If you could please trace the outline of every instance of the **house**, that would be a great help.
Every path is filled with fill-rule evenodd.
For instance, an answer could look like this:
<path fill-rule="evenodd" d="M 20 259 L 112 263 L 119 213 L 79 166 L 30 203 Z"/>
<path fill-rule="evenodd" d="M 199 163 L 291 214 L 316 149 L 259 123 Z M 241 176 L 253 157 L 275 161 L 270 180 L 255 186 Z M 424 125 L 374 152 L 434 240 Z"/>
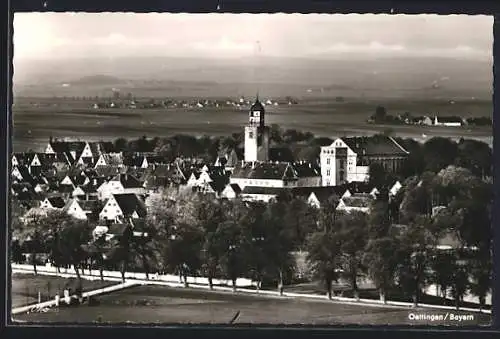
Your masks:
<path fill-rule="evenodd" d="M 99 215 L 99 220 L 105 220 L 114 221 L 125 220 L 129 218 L 145 218 L 147 209 L 143 200 L 136 194 L 126 193 L 124 194 L 114 194 L 108 199 Z"/>
<path fill-rule="evenodd" d="M 98 226 L 94 229 L 93 233 L 95 237 L 104 235 L 107 242 L 115 237 L 123 235 L 126 229 L 130 226 L 132 232 L 132 236 L 137 237 L 148 237 L 149 235 L 147 231 L 145 231 L 144 225 L 144 221 L 140 219 L 133 219 L 123 223 L 110 223 L 109 226 Z"/>
<path fill-rule="evenodd" d="M 400 191 L 403 186 L 402 185 L 399 181 L 396 181 L 389 190 L 389 196 L 391 197 L 395 197 L 399 191 Z"/>
<path fill-rule="evenodd" d="M 66 205 L 63 210 L 70 215 L 80 220 L 97 220 L 98 208 L 97 201 L 82 201 L 75 199 L 71 199 Z"/>
<path fill-rule="evenodd" d="M 395 172 L 399 171 L 410 153 L 389 136 L 378 135 L 371 137 L 350 137 L 338 138 L 329 146 L 325 146 L 321 147 L 320 160 L 321 166 L 322 186 L 336 186 L 351 182 L 366 182 L 369 177 L 369 166 L 374 163 L 382 165 L 384 169 L 390 172 Z"/>
<path fill-rule="evenodd" d="M 279 187 L 264 187 L 246 186 L 242 191 L 240 195 L 244 201 L 258 201 L 267 203 L 275 199 L 283 192 L 288 189 L 286 189 Z"/>
<path fill-rule="evenodd" d="M 339 211 L 344 211 L 348 213 L 350 212 L 357 211 L 365 213 L 369 213 L 373 199 L 370 195 L 358 195 L 357 196 L 353 196 L 341 198 L 336 208 Z"/>
<path fill-rule="evenodd" d="M 105 154 L 100 154 L 95 163 L 94 168 L 106 166 L 114 166 L 118 167 L 123 165 L 123 157 L 121 153 L 109 153 Z"/>
<path fill-rule="evenodd" d="M 246 186 L 257 187 L 271 187 L 286 188 L 306 186 L 321 186 L 321 178 L 319 170 L 313 166 L 308 164 L 284 163 L 258 162 L 248 163 L 238 163 L 233 170 L 229 180 L 231 184 L 238 184 L 243 191 Z"/>
<path fill-rule="evenodd" d="M 66 203 L 62 197 L 60 196 L 56 196 L 52 197 L 48 197 L 43 200 L 40 205 L 41 210 L 42 209 L 62 209 L 65 207 Z"/>
<path fill-rule="evenodd" d="M 109 198 L 114 194 L 125 193 L 141 195 L 145 194 L 146 192 L 142 182 L 141 182 L 136 178 L 132 175 L 126 174 L 119 174 L 109 181 L 104 183 L 97 189 L 98 195 L 98 200 L 105 200 Z"/>
<path fill-rule="evenodd" d="M 292 189 L 292 193 L 294 196 L 303 198 L 309 205 L 313 207 L 320 208 L 323 204 L 333 200 L 337 205 L 339 198 L 350 196 L 350 193 L 346 186 L 328 186 L 324 187 L 301 187 Z"/>
<path fill-rule="evenodd" d="M 220 195 L 221 198 L 228 199 L 234 199 L 240 196 L 240 195 L 242 191 L 238 184 L 227 184 L 225 188 L 223 190 Z"/>
<path fill-rule="evenodd" d="M 201 182 L 203 183 L 196 185 L 198 186 L 193 187 L 193 192 L 198 192 L 204 194 L 208 194 L 215 195 L 217 198 L 222 191 L 224 187 L 222 187 L 218 186 L 215 182 Z"/>
<path fill-rule="evenodd" d="M 141 168 L 145 169 L 148 168 L 149 164 L 147 157 L 143 155 L 139 155 L 134 154 L 130 155 L 124 156 L 123 160 L 123 164 L 126 166 L 134 168 Z"/>
<path fill-rule="evenodd" d="M 435 116 L 434 121 L 434 125 L 437 126 L 455 127 L 459 127 L 463 125 L 464 125 L 464 120 L 460 117 L 453 116 L 445 117 L 441 117 Z"/>

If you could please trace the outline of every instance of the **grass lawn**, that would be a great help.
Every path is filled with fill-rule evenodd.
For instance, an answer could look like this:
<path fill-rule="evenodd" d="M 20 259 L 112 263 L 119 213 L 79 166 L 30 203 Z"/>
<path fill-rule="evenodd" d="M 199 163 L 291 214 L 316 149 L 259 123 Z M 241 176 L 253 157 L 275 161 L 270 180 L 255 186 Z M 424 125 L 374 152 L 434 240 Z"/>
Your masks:
<path fill-rule="evenodd" d="M 409 313 L 444 315 L 446 311 L 432 310 L 414 310 L 392 307 L 371 307 L 364 305 L 348 305 L 326 300 L 312 300 L 243 295 L 224 292 L 177 288 L 169 288 L 161 286 L 139 286 L 100 296 L 95 306 L 83 305 L 74 308 L 54 309 L 44 313 L 36 313 L 16 316 L 14 320 L 36 322 L 65 323 L 69 322 L 88 323 L 98 322 L 105 323 L 183 323 L 228 324 L 235 315 L 240 312 L 233 324 L 304 324 L 317 325 L 360 324 L 383 325 L 391 324 L 430 325 L 489 325 L 492 316 L 483 314 L 474 314 L 474 319 L 462 322 L 424 321 L 409 320 Z M 472 314 L 465 312 L 449 312 L 456 314 Z"/>
<path fill-rule="evenodd" d="M 316 294 L 323 295 L 326 293 L 322 282 L 314 281 L 316 282 L 304 283 L 286 287 L 286 291 L 289 292 L 309 294 Z M 447 299 L 444 303 L 442 298 L 432 295 L 427 294 L 422 296 L 420 302 L 424 304 L 455 306 L 455 301 L 451 299 Z M 360 298 L 365 299 L 371 299 L 378 300 L 379 296 L 378 291 L 370 284 L 359 284 L 360 292 Z M 337 288 L 334 284 L 334 289 L 338 295 L 338 293 L 342 292 L 342 297 L 353 298 L 354 296 L 349 286 L 345 285 L 338 285 Z M 412 299 L 410 297 L 406 297 L 397 293 L 392 293 L 387 296 L 389 300 L 394 301 L 407 302 L 412 303 Z M 477 303 L 469 302 L 460 302 L 460 307 L 473 308 L 477 308 L 479 307 Z M 486 305 L 484 309 L 491 309 L 491 305 Z"/>
<path fill-rule="evenodd" d="M 11 296 L 12 308 L 37 303 L 38 301 L 38 291 L 40 291 L 42 302 L 54 298 L 57 292 L 62 296 L 63 292 L 65 286 L 75 286 L 77 278 L 66 278 L 54 276 L 27 274 L 12 273 Z M 84 291 L 88 291 L 116 284 L 117 283 L 106 281 L 102 282 L 98 280 L 93 281 L 82 279 L 82 283 Z"/>

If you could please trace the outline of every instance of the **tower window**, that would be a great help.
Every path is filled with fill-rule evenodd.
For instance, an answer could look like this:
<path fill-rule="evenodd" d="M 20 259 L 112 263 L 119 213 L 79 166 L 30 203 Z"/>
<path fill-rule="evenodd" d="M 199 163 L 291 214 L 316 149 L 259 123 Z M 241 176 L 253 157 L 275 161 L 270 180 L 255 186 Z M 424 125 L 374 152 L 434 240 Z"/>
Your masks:
<path fill-rule="evenodd" d="M 326 161 L 329 166 L 330 163 L 330 158 L 326 158 L 328 159 Z"/>
<path fill-rule="evenodd" d="M 328 170 L 330 169 L 326 170 L 326 175 L 329 176 L 330 176 L 330 170 Z"/>
<path fill-rule="evenodd" d="M 253 138 L 254 136 L 253 131 L 249 131 L 249 138 Z"/>

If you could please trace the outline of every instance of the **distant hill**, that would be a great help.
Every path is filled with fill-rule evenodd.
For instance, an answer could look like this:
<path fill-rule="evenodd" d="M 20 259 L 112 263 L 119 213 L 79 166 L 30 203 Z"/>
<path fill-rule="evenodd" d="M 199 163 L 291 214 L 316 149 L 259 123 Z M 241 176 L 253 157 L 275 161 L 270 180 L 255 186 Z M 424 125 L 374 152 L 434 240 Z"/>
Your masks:
<path fill-rule="evenodd" d="M 105 85 L 110 85 L 123 84 L 127 83 L 127 81 L 114 76 L 108 75 L 87 75 L 89 76 L 84 76 L 76 80 L 71 81 L 67 82 L 72 86 L 76 86 L 81 85 L 87 86 L 98 85 L 98 86 Z"/>
<path fill-rule="evenodd" d="M 274 58 L 210 59 L 155 57 L 132 57 L 113 59 L 76 59 L 70 60 L 22 61 L 15 65 L 14 80 L 14 94 L 23 96 L 58 95 L 59 91 L 69 91 L 70 89 L 48 86 L 55 83 L 70 83 L 72 91 L 91 91 L 87 95 L 97 95 L 109 87 L 132 88 L 145 93 L 200 95 L 236 95 L 238 91 L 270 91 L 268 95 L 298 95 L 305 94 L 307 89 L 313 89 L 314 94 L 320 92 L 322 88 L 325 95 L 354 96 L 366 95 L 387 96 L 412 96 L 491 97 L 492 89 L 492 60 L 474 60 L 428 57 L 410 57 L 370 59 L 361 57 L 349 59 L 328 59 Z M 432 86 L 439 82 L 438 89 Z"/>

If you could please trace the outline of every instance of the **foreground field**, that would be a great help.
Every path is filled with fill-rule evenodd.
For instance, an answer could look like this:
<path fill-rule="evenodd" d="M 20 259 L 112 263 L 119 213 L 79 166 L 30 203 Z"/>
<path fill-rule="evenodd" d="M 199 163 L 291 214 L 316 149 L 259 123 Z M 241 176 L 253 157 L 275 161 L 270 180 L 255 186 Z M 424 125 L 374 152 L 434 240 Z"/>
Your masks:
<path fill-rule="evenodd" d="M 120 137 L 132 138 L 146 135 L 150 137 L 160 137 L 183 133 L 197 135 L 226 135 L 236 132 L 240 132 L 248 120 L 247 110 L 232 108 L 172 109 L 104 109 L 96 110 L 69 103 L 55 103 L 48 107 L 35 107 L 27 104 L 19 105 L 13 108 L 13 151 L 41 150 L 51 135 L 55 137 L 74 137 L 90 140 L 108 140 Z M 452 105 L 446 101 L 413 102 L 396 100 L 383 102 L 354 100 L 345 102 L 336 102 L 330 100 L 304 103 L 290 106 L 269 107 L 266 113 L 266 124 L 278 124 L 284 129 L 291 128 L 311 132 L 319 136 L 370 135 L 391 129 L 396 136 L 411 137 L 422 141 L 433 136 L 443 136 L 457 139 L 461 137 L 479 139 L 492 144 L 492 128 L 456 128 L 413 126 L 396 126 L 368 125 L 365 120 L 374 112 L 377 105 L 385 105 L 389 114 L 395 115 L 408 111 L 416 115 L 432 114 L 451 115 L 459 115 L 467 117 L 492 116 L 492 104 L 488 101 L 459 102 Z"/>
<path fill-rule="evenodd" d="M 11 295 L 11 302 L 13 308 L 36 303 L 38 302 L 38 292 L 40 292 L 42 301 L 46 301 L 54 298 L 58 291 L 61 296 L 66 285 L 67 287 L 75 286 L 76 278 L 66 278 L 54 276 L 40 275 L 36 276 L 32 274 L 12 274 Z M 113 282 L 96 280 L 82 280 L 83 290 L 88 291 L 112 285 L 114 284 Z"/>
<path fill-rule="evenodd" d="M 325 300 L 312 300 L 271 297 L 264 297 L 200 290 L 154 286 L 135 287 L 99 297 L 96 306 L 83 305 L 78 307 L 54 310 L 44 313 L 38 313 L 16 316 L 14 320 L 34 322 L 67 323 L 91 323 L 95 322 L 108 323 L 126 322 L 133 323 L 198 323 L 229 324 L 234 317 L 234 324 L 299 324 L 322 325 L 347 324 L 394 325 L 488 325 L 491 320 L 491 315 L 475 313 L 449 311 L 454 314 L 472 315 L 472 319 L 460 322 L 449 320 L 445 321 L 413 320 L 412 315 L 422 314 L 433 315 L 445 315 L 448 311 L 420 310 L 391 307 L 371 307 L 364 305 L 351 305 Z"/>

